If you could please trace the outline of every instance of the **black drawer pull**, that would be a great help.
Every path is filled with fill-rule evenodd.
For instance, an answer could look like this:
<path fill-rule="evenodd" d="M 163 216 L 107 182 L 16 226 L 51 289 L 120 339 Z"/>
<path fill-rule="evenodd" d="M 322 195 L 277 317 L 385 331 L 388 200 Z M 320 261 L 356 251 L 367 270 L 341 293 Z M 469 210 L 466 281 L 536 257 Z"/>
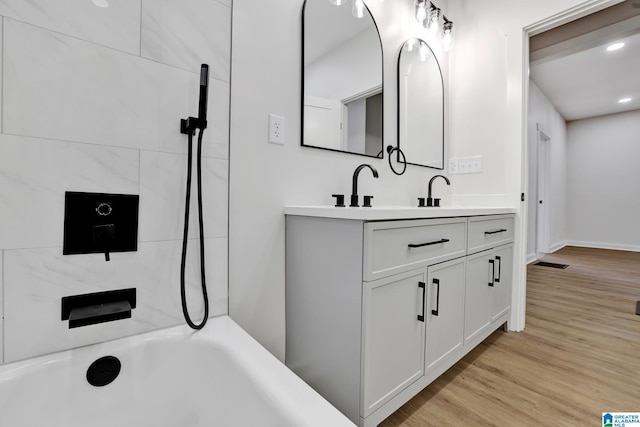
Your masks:
<path fill-rule="evenodd" d="M 417 315 L 417 320 L 423 322 L 424 322 L 425 307 L 426 291 L 426 284 L 423 282 L 418 282 L 418 287 L 423 290 L 422 299 L 422 314 Z"/>
<path fill-rule="evenodd" d="M 500 230 L 486 231 L 484 233 L 485 235 L 489 235 L 494 234 L 505 232 L 508 230 L 506 229 L 498 229 Z"/>
<path fill-rule="evenodd" d="M 488 284 L 489 287 L 494 287 L 495 281 L 495 263 L 494 259 L 490 259 L 489 261 L 491 272 L 491 280 Z"/>
<path fill-rule="evenodd" d="M 417 244 L 408 244 L 408 247 L 411 248 L 415 248 L 432 245 L 444 243 L 451 241 L 448 239 L 444 239 L 445 238 L 435 241 Z"/>
<path fill-rule="evenodd" d="M 439 279 L 435 279 L 434 277 L 433 281 L 433 285 L 434 283 L 437 287 L 436 307 L 436 309 L 432 310 L 432 315 L 437 316 L 439 315 L 439 307 L 440 287 L 440 283 Z"/>

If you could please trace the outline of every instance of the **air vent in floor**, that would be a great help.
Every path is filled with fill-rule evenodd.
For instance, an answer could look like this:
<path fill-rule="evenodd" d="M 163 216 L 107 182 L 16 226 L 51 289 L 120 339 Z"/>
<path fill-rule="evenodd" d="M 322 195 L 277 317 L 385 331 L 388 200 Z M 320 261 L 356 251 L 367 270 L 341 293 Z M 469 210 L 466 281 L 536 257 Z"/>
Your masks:
<path fill-rule="evenodd" d="M 552 263 L 550 262 L 540 261 L 534 264 L 539 266 L 556 268 L 563 269 L 565 269 L 570 266 L 567 264 Z"/>

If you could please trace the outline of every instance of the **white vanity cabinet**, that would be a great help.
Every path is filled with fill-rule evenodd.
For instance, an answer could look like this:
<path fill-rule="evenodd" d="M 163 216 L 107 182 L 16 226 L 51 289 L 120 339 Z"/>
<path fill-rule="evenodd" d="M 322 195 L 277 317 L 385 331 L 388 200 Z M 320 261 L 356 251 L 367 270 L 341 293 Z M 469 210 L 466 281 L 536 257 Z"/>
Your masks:
<path fill-rule="evenodd" d="M 367 417 L 398 393 L 424 375 L 425 337 L 425 323 L 422 315 L 426 277 L 422 271 L 418 273 L 403 273 L 395 277 L 381 279 L 363 284 L 363 318 L 362 397 L 362 416 Z"/>
<path fill-rule="evenodd" d="M 286 365 L 359 426 L 375 426 L 449 368 L 490 333 L 506 321 L 510 311 L 511 251 L 513 236 L 513 215 L 463 216 L 406 219 L 393 217 L 386 221 L 380 212 L 344 209 L 345 216 L 362 213 L 363 217 L 347 218 L 288 213 L 286 217 Z M 488 291 L 489 259 L 498 260 L 495 273 L 501 287 L 495 286 Z M 484 287 L 476 286 L 482 280 Z"/>
<path fill-rule="evenodd" d="M 450 366 L 449 362 L 451 358 L 455 358 L 457 352 L 462 349 L 463 341 L 465 289 L 465 273 L 466 261 L 464 257 L 451 261 L 428 267 L 428 282 L 427 297 L 428 307 L 426 311 L 427 322 L 426 371 L 430 373 L 445 365 L 444 371 Z"/>
<path fill-rule="evenodd" d="M 493 331 L 497 322 L 504 323 L 508 318 L 511 301 L 513 253 L 513 216 L 486 217 L 469 219 L 469 253 L 467 262 L 466 298 L 464 336 L 465 345 L 474 346 L 481 342 Z"/>

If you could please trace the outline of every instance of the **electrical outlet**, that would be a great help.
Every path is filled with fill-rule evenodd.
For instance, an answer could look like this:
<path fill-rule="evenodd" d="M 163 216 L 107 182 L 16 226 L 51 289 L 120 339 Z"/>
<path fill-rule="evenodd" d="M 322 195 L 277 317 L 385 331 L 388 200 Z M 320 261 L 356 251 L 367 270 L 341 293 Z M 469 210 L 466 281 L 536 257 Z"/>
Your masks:
<path fill-rule="evenodd" d="M 269 137 L 268 142 L 275 144 L 284 145 L 285 139 L 285 118 L 281 116 L 270 114 L 269 117 Z"/>
<path fill-rule="evenodd" d="M 448 161 L 448 170 L 449 174 L 458 174 L 459 172 L 459 163 L 457 158 L 450 158 Z"/>

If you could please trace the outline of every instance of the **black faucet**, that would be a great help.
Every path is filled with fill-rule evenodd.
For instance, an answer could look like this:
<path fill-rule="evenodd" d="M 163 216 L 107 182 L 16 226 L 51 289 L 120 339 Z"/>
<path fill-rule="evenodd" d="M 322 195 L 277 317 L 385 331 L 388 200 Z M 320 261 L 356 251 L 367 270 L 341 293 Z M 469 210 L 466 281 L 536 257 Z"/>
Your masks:
<path fill-rule="evenodd" d="M 378 173 L 376 169 L 372 166 L 368 164 L 360 164 L 355 170 L 353 175 L 352 186 L 352 190 L 350 207 L 357 207 L 359 206 L 358 202 L 357 185 L 358 176 L 360 172 L 363 168 L 368 167 L 372 172 L 374 178 L 378 178 Z M 366 207 L 370 207 L 370 199 L 374 196 L 365 196 L 365 202 L 363 206 Z"/>
<path fill-rule="evenodd" d="M 442 175 L 434 175 L 430 180 L 428 186 L 428 194 L 426 207 L 439 207 L 440 205 L 440 199 L 438 198 L 433 199 L 432 196 L 432 185 L 435 179 L 439 177 L 444 179 L 446 181 L 447 185 L 450 185 L 450 182 L 448 178 Z"/>

